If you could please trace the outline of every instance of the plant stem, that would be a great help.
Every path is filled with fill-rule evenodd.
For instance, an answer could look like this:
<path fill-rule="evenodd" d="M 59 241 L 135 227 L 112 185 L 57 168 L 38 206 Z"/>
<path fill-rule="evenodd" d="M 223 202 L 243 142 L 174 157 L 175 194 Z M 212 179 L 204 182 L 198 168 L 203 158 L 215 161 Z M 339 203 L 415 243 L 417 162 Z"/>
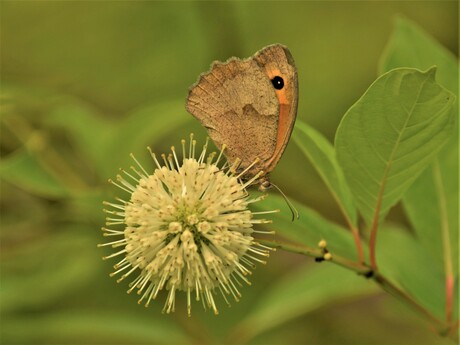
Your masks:
<path fill-rule="evenodd" d="M 349 229 L 351 230 L 355 243 L 358 255 L 358 259 L 360 263 L 364 264 L 365 262 L 365 258 L 360 236 L 358 228 L 354 225 L 354 223 L 350 218 L 344 207 L 335 193 L 332 193 L 335 200 L 338 205 L 341 212 L 347 224 Z"/>
<path fill-rule="evenodd" d="M 358 254 L 358 259 L 360 263 L 364 264 L 365 262 L 365 258 L 360 236 L 358 228 L 355 226 L 347 214 L 344 208 L 342 207 L 340 201 L 339 203 L 337 198 L 336 200 L 339 205 L 341 212 L 345 219 L 348 226 L 352 233 L 357 250 Z"/>
<path fill-rule="evenodd" d="M 457 327 L 457 323 L 447 322 L 440 320 L 427 309 L 416 301 L 415 299 L 389 280 L 379 272 L 375 271 L 369 266 L 359 262 L 355 262 L 338 255 L 332 254 L 330 261 L 345 268 L 371 279 L 381 287 L 384 291 L 409 305 L 431 322 L 440 335 L 445 335 L 453 339 L 456 339 L 456 335 L 452 330 Z M 291 244 L 273 240 L 262 239 L 259 242 L 270 247 L 284 250 L 290 252 L 317 258 L 324 258 L 324 250 L 320 248 L 313 248 L 296 244 Z"/>
<path fill-rule="evenodd" d="M 351 226 L 351 229 L 355 243 L 358 253 L 358 258 L 360 263 L 364 264 L 365 262 L 364 252 L 362 246 L 360 237 L 359 232 L 357 228 L 353 226 Z"/>
<path fill-rule="evenodd" d="M 446 321 L 449 325 L 452 321 L 454 297 L 454 276 L 452 264 L 452 257 L 450 243 L 450 236 L 446 201 L 444 191 L 443 181 L 438 160 L 436 160 L 433 165 L 433 175 L 438 197 L 438 202 L 440 217 L 442 236 L 443 251 L 444 257 L 443 256 L 445 275 L 445 313 Z"/>
<path fill-rule="evenodd" d="M 274 240 L 262 239 L 258 239 L 259 243 L 269 246 L 273 248 L 280 249 L 294 253 L 309 256 L 316 258 L 323 258 L 324 254 L 324 250 L 320 248 L 313 248 L 301 245 L 295 244 L 290 244 Z M 360 274 L 366 275 L 370 273 L 370 269 L 367 265 L 347 259 L 343 257 L 336 255 L 332 255 L 331 261 L 341 266 L 352 270 Z"/>
<path fill-rule="evenodd" d="M 381 197 L 379 197 L 374 217 L 373 218 L 372 225 L 370 233 L 369 249 L 370 259 L 370 265 L 373 271 L 377 271 L 378 270 L 376 258 L 376 244 L 379 221 L 378 222 L 379 217 L 381 202 Z"/>
<path fill-rule="evenodd" d="M 276 240 L 262 239 L 258 239 L 257 242 L 268 246 L 272 248 L 279 249 L 298 254 L 314 257 L 322 257 L 324 253 L 321 248 L 313 248 L 301 245 L 296 244 L 292 244 L 281 242 Z"/>

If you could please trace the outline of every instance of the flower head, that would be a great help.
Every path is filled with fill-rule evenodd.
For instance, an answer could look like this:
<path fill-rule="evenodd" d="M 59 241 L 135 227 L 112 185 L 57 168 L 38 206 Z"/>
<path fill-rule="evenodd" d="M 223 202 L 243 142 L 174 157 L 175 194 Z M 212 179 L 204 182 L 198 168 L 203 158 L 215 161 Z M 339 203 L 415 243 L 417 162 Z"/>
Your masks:
<path fill-rule="evenodd" d="M 111 210 L 104 210 L 110 214 L 106 223 L 107 227 L 124 226 L 123 230 L 103 228 L 105 236 L 122 238 L 101 245 L 121 249 L 103 259 L 121 256 L 121 261 L 114 265 L 115 270 L 111 275 L 121 274 L 118 282 L 132 275 L 136 277 L 129 284 L 128 293 L 136 290 L 140 297 L 139 302 L 147 306 L 164 289 L 169 290 L 163 311 L 174 312 L 176 291 L 185 291 L 187 298 L 187 309 L 190 316 L 192 296 L 217 313 L 215 293 L 218 289 L 228 305 L 227 295 L 231 295 L 238 301 L 240 293 L 237 287 L 242 281 L 250 284 L 246 277 L 256 262 L 265 263 L 259 257 L 268 257 L 269 248 L 257 243 L 252 236 L 255 232 L 267 233 L 253 229 L 254 224 L 270 222 L 264 219 L 255 219 L 254 216 L 262 213 L 251 212 L 248 208 L 250 204 L 261 200 L 265 197 L 251 198 L 245 190 L 253 181 L 241 182 L 235 174 L 236 166 L 223 169 L 218 167 L 223 152 L 216 158 L 215 152 L 206 157 L 207 143 L 199 156 L 195 158 L 196 143 L 192 135 L 188 149 L 183 139 L 181 163 L 173 146 L 170 156 L 162 155 L 163 165 L 159 162 L 155 154 L 149 150 L 157 168 L 150 175 L 132 155 L 138 167 L 131 167 L 132 172 L 123 171 L 112 183 L 131 195 L 128 201 L 117 199 L 117 203 L 104 202 Z"/>

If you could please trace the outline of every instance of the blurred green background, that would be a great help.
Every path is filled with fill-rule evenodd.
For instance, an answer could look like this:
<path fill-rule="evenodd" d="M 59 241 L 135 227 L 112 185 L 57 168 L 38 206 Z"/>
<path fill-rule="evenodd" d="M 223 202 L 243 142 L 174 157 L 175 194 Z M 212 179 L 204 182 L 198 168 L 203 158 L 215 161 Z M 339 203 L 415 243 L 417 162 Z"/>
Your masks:
<path fill-rule="evenodd" d="M 297 343 L 322 344 L 441 344 L 450 342 L 436 336 L 408 309 L 357 277 L 347 278 L 349 294 L 329 292 L 327 285 L 343 275 L 343 270 L 314 263 L 304 257 L 277 252 L 272 255 L 267 266 L 258 267 L 252 278 L 253 285 L 242 289 L 243 299 L 228 308 L 221 304 L 218 318 L 195 303 L 192 318 L 187 318 L 181 297 L 175 315 L 161 315 L 164 295 L 148 309 L 136 304 L 136 296 L 126 295 L 126 283 L 117 284 L 108 275 L 114 262 L 102 262 L 101 257 L 111 251 L 96 248 L 96 243 L 104 242 L 99 229 L 104 223 L 101 201 L 119 193 L 105 183 L 121 168 L 131 165 L 128 155 L 131 151 L 144 162 L 148 162 L 145 146 L 150 145 L 158 152 L 163 152 L 193 131 L 201 139 L 207 134 L 184 108 L 188 88 L 213 60 L 226 60 L 229 56 L 247 57 L 269 43 L 283 43 L 290 48 L 298 68 L 300 89 L 298 117 L 310 124 L 332 140 L 341 117 L 376 78 L 379 59 L 392 32 L 395 15 L 402 15 L 417 24 L 457 56 L 458 48 L 458 1 L 359 2 L 337 1 L 210 2 L 46 1 L 35 2 L 1 1 L 1 8 L 1 205 L 1 342 L 6 344 L 57 343 L 160 343 L 229 343 L 274 344 Z M 271 179 L 291 198 L 305 204 L 331 219 L 342 223 L 338 208 L 311 166 L 302 163 L 300 150 L 291 142 Z M 250 310 L 264 302 L 275 284 L 285 284 L 302 273 L 311 277 L 302 288 L 312 296 L 310 303 L 283 316 L 277 324 L 261 326 L 245 319 Z M 390 217 L 405 222 L 397 208 Z"/>

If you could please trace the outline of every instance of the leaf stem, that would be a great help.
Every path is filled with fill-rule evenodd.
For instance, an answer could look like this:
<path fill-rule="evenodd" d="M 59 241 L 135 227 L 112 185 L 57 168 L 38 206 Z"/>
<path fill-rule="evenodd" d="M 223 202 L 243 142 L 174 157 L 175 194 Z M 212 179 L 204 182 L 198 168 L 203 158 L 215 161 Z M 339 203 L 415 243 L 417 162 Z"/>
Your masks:
<path fill-rule="evenodd" d="M 360 237 L 359 232 L 357 228 L 350 224 L 351 231 L 353 236 L 358 253 L 358 258 L 360 263 L 364 264 L 365 262 L 364 252 L 362 246 Z"/>
<path fill-rule="evenodd" d="M 454 277 L 452 261 L 452 256 L 450 244 L 450 236 L 448 218 L 446 201 L 445 199 L 443 181 L 438 161 L 437 158 L 432 166 L 434 180 L 438 194 L 438 204 L 439 208 L 441 225 L 444 262 L 445 278 L 445 313 L 446 321 L 449 325 L 452 321 L 454 297 Z"/>
<path fill-rule="evenodd" d="M 370 233 L 369 251 L 371 268 L 375 271 L 377 271 L 378 270 L 376 258 L 376 243 L 378 227 L 378 222 L 377 224 L 375 217 L 373 223 Z"/>
<path fill-rule="evenodd" d="M 374 215 L 372 220 L 372 224 L 370 234 L 369 248 L 370 258 L 370 266 L 374 272 L 377 272 L 378 270 L 376 258 L 376 250 L 377 234 L 379 226 L 379 221 L 382 202 L 384 192 L 385 188 L 385 181 L 389 171 L 389 167 L 388 165 L 383 176 L 385 176 L 381 185 L 380 188 L 377 199 L 377 203 L 375 209 Z"/>
<path fill-rule="evenodd" d="M 360 236 L 358 228 L 354 225 L 354 223 L 350 218 L 346 210 L 337 195 L 331 190 L 334 199 L 339 207 L 340 210 L 346 222 L 348 227 L 351 231 L 353 236 L 357 251 L 358 255 L 358 259 L 360 263 L 364 264 L 365 262 L 365 258 Z"/>
<path fill-rule="evenodd" d="M 356 227 L 348 215 L 338 198 L 336 198 L 334 193 L 333 192 L 334 197 L 347 224 L 349 229 L 350 229 L 353 236 L 357 251 L 358 255 L 358 259 L 360 263 L 364 264 L 366 260 L 365 259 L 364 253 L 358 228 Z"/>
<path fill-rule="evenodd" d="M 372 220 L 372 224 L 370 234 L 369 250 L 370 256 L 370 265 L 373 271 L 377 272 L 378 270 L 376 258 L 376 250 L 377 234 L 379 225 L 379 221 L 381 208 L 383 196 L 385 188 L 385 180 L 388 173 L 389 168 L 387 167 L 384 175 L 385 177 L 380 188 L 377 199 L 377 203 L 375 209 L 374 215 Z"/>

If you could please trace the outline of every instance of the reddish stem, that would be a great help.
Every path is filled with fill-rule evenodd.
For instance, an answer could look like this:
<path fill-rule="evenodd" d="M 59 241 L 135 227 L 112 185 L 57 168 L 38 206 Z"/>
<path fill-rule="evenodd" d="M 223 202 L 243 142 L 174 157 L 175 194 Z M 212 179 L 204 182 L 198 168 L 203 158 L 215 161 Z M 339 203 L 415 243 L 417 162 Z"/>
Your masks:
<path fill-rule="evenodd" d="M 454 296 L 453 298 L 454 292 L 454 280 L 453 276 L 449 275 L 446 278 L 446 324 L 451 324 L 452 322 L 453 310 L 453 302 Z"/>
<path fill-rule="evenodd" d="M 379 216 L 381 207 L 381 203 L 382 199 L 381 194 L 383 194 L 383 189 L 382 187 L 382 191 L 379 196 L 376 207 L 375 212 L 373 219 L 372 224 L 370 235 L 369 249 L 370 251 L 370 265 L 373 271 L 377 271 L 378 270 L 377 266 L 376 255 L 376 246 L 377 234 L 379 223 Z"/>
<path fill-rule="evenodd" d="M 454 296 L 454 275 L 453 270 L 451 248 L 450 231 L 449 227 L 447 205 L 444 186 L 443 183 L 443 179 L 438 161 L 436 160 L 433 166 L 433 175 L 437 191 L 438 191 L 438 202 L 440 217 L 442 234 L 445 275 L 445 299 L 446 297 L 445 311 L 446 323 L 452 324 Z"/>
<path fill-rule="evenodd" d="M 375 250 L 376 244 L 377 231 L 375 230 L 376 231 L 371 231 L 370 238 L 370 265 L 372 269 L 372 270 L 377 271 L 377 266 Z"/>
<path fill-rule="evenodd" d="M 351 221 L 346 212 L 341 208 L 342 213 L 347 223 L 347 224 L 351 231 L 354 239 L 358 254 L 358 259 L 361 264 L 365 264 L 365 259 L 364 252 L 362 247 L 361 240 L 358 228 L 357 229 Z"/>
<path fill-rule="evenodd" d="M 360 238 L 358 230 L 353 226 L 351 228 L 354 240 L 357 248 L 359 261 L 362 264 L 366 263 L 365 262 L 364 252 L 362 247 Z"/>
<path fill-rule="evenodd" d="M 365 264 L 365 259 L 364 252 L 362 247 L 361 240 L 358 228 L 356 227 L 349 217 L 347 213 L 340 203 L 339 201 L 338 204 L 346 222 L 348 226 L 352 233 L 354 239 L 358 254 L 358 260 L 361 264 Z"/>

